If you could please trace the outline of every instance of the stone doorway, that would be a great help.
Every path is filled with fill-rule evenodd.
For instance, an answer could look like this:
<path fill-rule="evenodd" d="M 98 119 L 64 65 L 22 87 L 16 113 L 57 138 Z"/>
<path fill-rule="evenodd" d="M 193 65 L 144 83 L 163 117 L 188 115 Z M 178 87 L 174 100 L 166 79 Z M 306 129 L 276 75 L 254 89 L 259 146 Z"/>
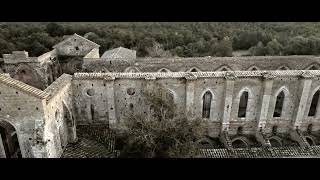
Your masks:
<path fill-rule="evenodd" d="M 22 158 L 22 156 L 19 144 L 17 133 L 14 127 L 10 124 L 6 122 L 2 121 L 1 123 L 0 121 L 0 157 L 3 158 Z"/>

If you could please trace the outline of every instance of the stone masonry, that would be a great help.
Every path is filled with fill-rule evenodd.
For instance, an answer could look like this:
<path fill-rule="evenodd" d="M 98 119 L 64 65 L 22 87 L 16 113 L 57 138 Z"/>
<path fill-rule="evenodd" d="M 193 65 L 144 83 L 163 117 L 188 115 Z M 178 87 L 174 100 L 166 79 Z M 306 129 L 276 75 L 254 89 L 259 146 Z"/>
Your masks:
<path fill-rule="evenodd" d="M 151 109 L 143 95 L 147 88 L 156 83 L 160 84 L 171 93 L 178 113 L 185 113 L 190 120 L 201 118 L 208 122 L 208 136 L 202 141 L 213 145 L 215 141 L 220 141 L 231 152 L 233 148 L 242 147 L 248 148 L 255 147 L 298 146 L 306 148 L 320 144 L 320 108 L 318 104 L 320 91 L 320 58 L 315 56 L 236 57 L 163 58 L 138 58 L 131 56 L 118 54 L 116 58 L 109 56 L 99 57 L 99 45 L 78 35 L 74 34 L 53 47 L 53 50 L 38 57 L 29 57 L 26 51 L 16 51 L 11 54 L 5 54 L 0 61 L 1 68 L 0 85 L 0 157 L 18 157 L 53 158 L 60 157 L 68 144 L 77 142 L 76 125 L 89 125 L 106 124 L 111 127 L 116 126 L 132 111 L 150 115 Z"/>

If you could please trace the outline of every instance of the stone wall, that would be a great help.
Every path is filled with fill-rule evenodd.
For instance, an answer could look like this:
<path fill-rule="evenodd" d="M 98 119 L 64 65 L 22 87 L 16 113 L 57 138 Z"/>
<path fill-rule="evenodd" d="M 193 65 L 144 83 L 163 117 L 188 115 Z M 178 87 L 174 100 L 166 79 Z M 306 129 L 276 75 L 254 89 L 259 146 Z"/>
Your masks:
<path fill-rule="evenodd" d="M 71 75 L 64 74 L 61 76 L 44 91 L 49 94 L 48 98 L 46 100 L 46 105 L 44 109 L 46 121 L 44 132 L 44 137 L 47 142 L 47 149 L 48 157 L 60 157 L 63 151 L 67 144 L 76 140 L 75 123 L 73 115 L 72 87 L 71 83 Z"/>
<path fill-rule="evenodd" d="M 0 121 L 4 121 L 10 123 L 16 130 L 21 151 L 23 157 L 29 158 L 34 157 L 46 157 L 46 152 L 41 148 L 37 148 L 37 145 L 40 145 L 42 141 L 42 138 L 37 137 L 36 129 L 40 129 L 36 126 L 44 122 L 44 118 L 43 99 L 34 96 L 32 92 L 36 92 L 37 90 L 30 87 L 29 86 L 31 94 L 25 88 L 19 89 L 16 81 L 14 80 L 10 81 L 11 78 L 0 75 Z"/>
<path fill-rule="evenodd" d="M 208 127 L 210 135 L 215 137 L 219 135 L 221 130 L 223 122 L 228 128 L 229 135 L 235 135 L 240 126 L 244 134 L 255 134 L 263 120 L 261 111 L 262 105 L 266 103 L 264 97 L 266 88 L 270 88 L 270 97 L 269 101 L 264 109 L 266 113 L 266 120 L 264 128 L 267 133 L 271 133 L 273 126 L 277 126 L 278 133 L 288 133 L 290 129 L 294 129 L 296 123 L 304 131 L 309 124 L 313 124 L 313 131 L 319 130 L 319 115 L 312 117 L 306 116 L 309 110 L 313 95 L 320 87 L 318 80 L 320 73 L 318 70 L 305 71 L 297 70 L 290 71 L 246 71 L 224 72 L 166 73 L 76 73 L 73 80 L 74 92 L 74 97 L 77 119 L 82 123 L 86 121 L 92 123 L 102 121 L 108 121 L 108 117 L 110 123 L 115 123 L 124 118 L 133 111 L 141 113 L 149 113 L 151 105 L 145 102 L 142 93 L 148 86 L 151 87 L 155 82 L 159 83 L 172 92 L 178 112 L 189 113 L 188 117 L 192 119 L 198 118 L 202 118 L 203 98 L 204 93 L 208 91 L 212 94 L 212 99 L 210 113 L 210 117 L 206 120 L 210 122 Z M 244 91 L 248 91 L 248 101 L 245 117 L 238 117 L 239 103 L 240 97 Z M 277 96 L 282 90 L 285 94 L 284 103 L 282 109 L 281 117 L 273 117 L 274 110 Z M 307 92 L 302 90 L 308 87 L 303 82 L 306 80 L 311 80 L 312 84 L 307 94 L 301 92 Z M 232 98 L 228 107 L 224 106 L 226 101 L 226 91 L 230 91 L 227 98 Z M 95 116 L 93 122 L 91 114 L 91 105 L 94 105 L 94 112 Z M 135 93 L 131 95 L 128 94 L 128 88 L 133 88 Z M 295 110 L 302 105 L 307 107 L 302 111 Z M 304 98 L 308 100 L 304 104 L 299 100 Z M 227 86 L 227 81 L 233 83 L 233 86 Z M 269 84 L 265 85 L 266 81 L 272 81 L 272 85 Z M 301 123 L 298 117 L 302 116 Z M 114 117 L 117 121 L 111 121 Z M 230 115 L 226 115 L 229 111 Z M 89 89 L 93 90 L 91 93 Z M 225 108 L 229 109 L 227 112 Z M 109 92 L 112 96 L 108 95 Z"/>
<path fill-rule="evenodd" d="M 54 46 L 53 48 L 57 50 L 58 55 L 67 56 L 84 56 L 88 54 L 92 49 L 97 48 L 100 46 L 82 37 L 77 35 L 72 35 L 74 36 L 71 36 L 65 40 Z"/>

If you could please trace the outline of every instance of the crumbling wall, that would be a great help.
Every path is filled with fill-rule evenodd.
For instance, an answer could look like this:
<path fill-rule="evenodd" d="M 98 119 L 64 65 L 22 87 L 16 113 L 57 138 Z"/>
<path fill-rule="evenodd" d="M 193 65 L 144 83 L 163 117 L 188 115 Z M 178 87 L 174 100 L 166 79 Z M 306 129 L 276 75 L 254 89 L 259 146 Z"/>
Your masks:
<path fill-rule="evenodd" d="M 75 123 L 73 108 L 72 87 L 71 82 L 72 76 L 65 74 L 60 77 L 44 91 L 49 94 L 49 96 L 46 101 L 45 111 L 46 121 L 44 131 L 44 137 L 47 142 L 47 149 L 48 157 L 60 157 L 63 151 L 67 144 L 76 140 Z"/>

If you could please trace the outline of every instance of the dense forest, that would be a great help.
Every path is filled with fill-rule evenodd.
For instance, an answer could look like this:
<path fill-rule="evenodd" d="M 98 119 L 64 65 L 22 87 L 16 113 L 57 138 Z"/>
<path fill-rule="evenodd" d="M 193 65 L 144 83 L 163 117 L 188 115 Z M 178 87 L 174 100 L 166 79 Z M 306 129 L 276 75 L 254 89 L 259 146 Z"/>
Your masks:
<path fill-rule="evenodd" d="M 263 22 L 259 23 L 231 22 L 165 22 L 157 23 L 145 22 L 131 23 L 127 22 L 117 23 L 113 22 L 108 23 L 104 22 L 84 23 L 86 22 L 68 23 L 63 22 L 59 23 L 0 23 L 0 54 L 9 53 L 15 50 L 24 50 L 28 51 L 30 56 L 38 56 L 51 50 L 53 45 L 63 40 L 64 36 L 76 33 L 89 39 L 101 45 L 100 50 L 100 54 L 111 48 L 115 48 L 120 46 L 132 49 L 137 50 L 137 56 L 142 57 L 150 56 L 153 57 L 166 57 L 170 56 L 189 57 L 212 56 L 232 56 L 239 52 L 245 52 L 244 55 L 316 55 L 320 54 L 320 23 L 314 22 Z"/>

